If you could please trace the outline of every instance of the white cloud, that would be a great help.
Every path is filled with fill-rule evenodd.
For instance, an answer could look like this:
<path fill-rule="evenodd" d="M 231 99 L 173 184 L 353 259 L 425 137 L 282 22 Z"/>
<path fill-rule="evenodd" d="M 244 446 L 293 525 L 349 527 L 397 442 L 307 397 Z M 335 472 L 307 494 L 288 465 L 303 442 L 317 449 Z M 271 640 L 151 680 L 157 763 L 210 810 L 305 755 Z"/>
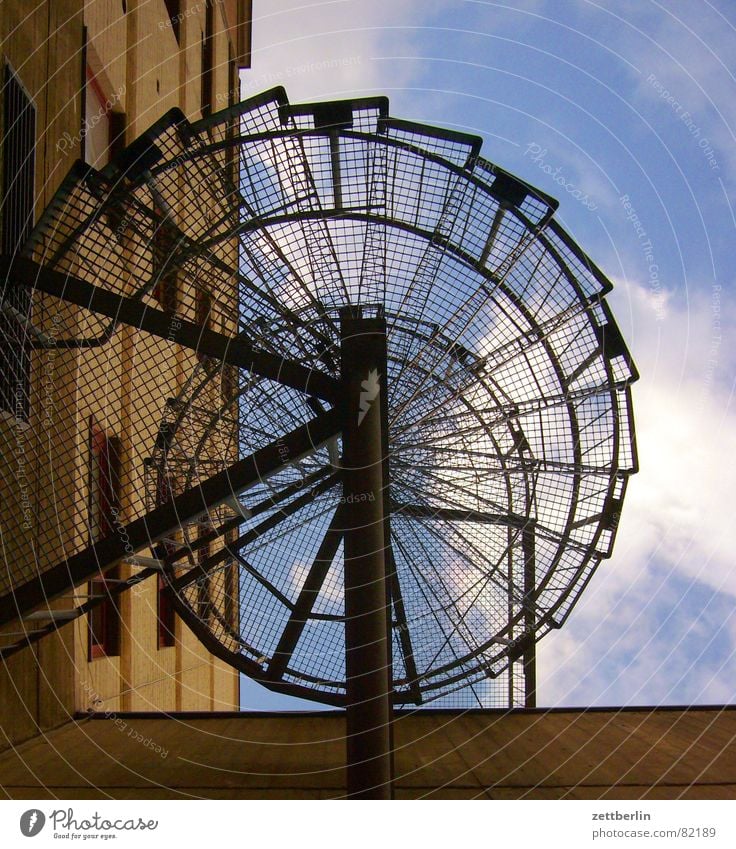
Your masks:
<path fill-rule="evenodd" d="M 395 55 L 414 56 L 413 40 L 414 30 L 450 4 L 450 0 L 374 0 L 370 4 L 357 0 L 312 0 L 294 4 L 282 1 L 274 4 L 256 3 L 254 15 L 254 42 L 252 69 L 243 74 L 244 93 L 250 94 L 278 85 L 285 85 L 291 103 L 333 97 L 364 96 L 369 93 L 384 93 L 384 89 L 402 89 L 420 72 L 421 59 L 417 57 L 389 64 L 375 58 L 385 54 L 389 43 Z"/>
<path fill-rule="evenodd" d="M 635 410 L 641 471 L 631 482 L 618 543 L 628 559 L 641 561 L 654 556 L 683 573 L 736 596 L 736 566 L 732 557 L 736 546 L 736 525 L 732 520 L 732 500 L 736 487 L 736 464 L 732 448 L 736 443 L 736 404 L 732 394 L 733 352 L 727 351 L 727 340 L 732 337 L 736 323 L 720 288 L 710 295 L 692 295 L 689 306 L 666 301 L 663 320 L 658 322 L 651 293 L 639 286 L 630 286 L 633 321 L 631 346 L 642 377 L 635 389 Z"/>
<path fill-rule="evenodd" d="M 736 696 L 725 672 L 734 669 L 734 656 L 723 649 L 736 643 L 736 623 L 721 611 L 732 608 L 736 589 L 736 523 L 732 518 L 735 483 L 736 412 L 733 397 L 734 354 L 727 349 L 736 325 L 725 291 L 711 293 L 706 282 L 704 295 L 691 295 L 688 306 L 671 294 L 659 303 L 646 285 L 619 283 L 611 299 L 642 376 L 633 389 L 641 472 L 631 480 L 613 559 L 603 563 L 564 629 L 541 641 L 539 667 L 544 701 L 565 703 L 573 691 L 584 701 L 618 703 L 631 699 L 672 702 L 698 694 L 703 700 L 730 701 Z M 417 50 L 419 28 L 452 3 L 390 0 L 368 3 L 357 0 L 310 1 L 303 4 L 256 2 L 253 69 L 243 75 L 248 94 L 283 83 L 292 102 L 377 92 L 392 95 L 417 84 L 424 69 Z M 606 5 L 639 27 L 611 26 L 596 4 L 579 3 L 586 13 L 605 23 L 606 43 L 628 56 L 641 70 L 639 98 L 666 117 L 669 107 L 646 79 L 652 72 L 693 115 L 702 133 L 714 141 L 723 179 L 730 180 L 736 111 L 731 74 L 723 65 L 734 44 L 734 32 L 712 9 L 701 15 L 702 4 L 678 4 L 653 13 L 651 5 L 633 1 Z M 563 144 L 548 143 L 550 162 L 591 196 L 603 211 L 618 212 L 619 202 L 598 159 L 571 155 Z M 666 143 L 680 151 L 680 133 L 688 146 L 687 125 L 658 120 L 652 121 Z M 703 154 L 694 140 L 684 155 L 689 163 L 699 164 Z M 497 8 L 489 5 L 488 19 L 498 23 Z M 672 11 L 691 19 L 680 23 L 668 15 Z M 714 315 L 715 296 L 720 295 L 721 316 Z M 692 191 L 702 200 L 704 190 L 695 183 Z M 379 56 L 412 57 L 390 62 Z M 618 90 L 630 95 L 628 82 Z"/>
<path fill-rule="evenodd" d="M 710 4 L 666 4 L 654 15 L 650 6 L 631 0 L 616 9 L 632 26 L 616 26 L 614 38 L 625 51 L 627 44 L 642 72 L 638 92 L 642 100 L 659 101 L 661 110 L 671 110 L 679 124 L 671 133 L 672 142 L 691 137 L 691 161 L 705 156 L 705 143 L 709 141 L 720 164 L 730 166 L 718 169 L 726 177 L 732 175 L 736 160 L 734 145 L 736 138 L 736 103 L 733 98 L 735 78 L 728 60 L 736 45 L 736 31 L 731 23 Z M 652 86 L 651 74 L 674 99 L 674 103 Z"/>
<path fill-rule="evenodd" d="M 668 298 L 661 313 L 646 287 L 619 283 L 616 301 L 628 296 L 631 327 L 624 329 L 642 376 L 633 393 L 641 471 L 630 482 L 613 558 L 603 562 L 564 629 L 545 638 L 539 646 L 542 696 L 545 703 L 567 703 L 571 700 L 613 704 L 633 701 L 731 701 L 736 695 L 725 669 L 736 674 L 736 628 L 732 617 L 736 585 L 736 524 L 733 520 L 733 500 L 736 489 L 736 406 L 733 395 L 734 356 L 726 347 L 736 328 L 735 316 L 718 289 L 709 296 L 693 295 L 688 306 Z"/>

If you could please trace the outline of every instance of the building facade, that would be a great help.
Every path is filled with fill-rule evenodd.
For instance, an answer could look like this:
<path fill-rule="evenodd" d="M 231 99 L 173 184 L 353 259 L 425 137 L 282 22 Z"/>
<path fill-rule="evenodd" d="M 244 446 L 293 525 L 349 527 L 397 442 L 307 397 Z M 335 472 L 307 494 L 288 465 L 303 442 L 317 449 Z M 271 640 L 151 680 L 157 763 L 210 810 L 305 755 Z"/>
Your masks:
<path fill-rule="evenodd" d="M 176 108 L 192 122 L 239 101 L 239 69 L 250 64 L 250 3 L 239 0 L 64 0 L 53 2 L 21 1 L 2 4 L 2 254 L 13 256 L 38 226 L 38 219 L 79 165 L 102 170 L 163 115 Z M 86 312 L 19 291 L 5 291 L 0 322 L 2 373 L 0 386 L 1 500 L 2 595 L 43 569 L 125 524 L 151 495 L 148 437 L 162 420 L 161 396 L 152 397 L 152 384 L 176 395 L 198 363 L 196 355 L 185 352 L 163 361 L 154 345 L 129 328 L 96 333 Z M 8 743 L 17 742 L 59 724 L 78 711 L 181 710 L 222 710 L 239 708 L 238 673 L 210 655 L 174 612 L 156 574 L 5 660 L 0 671 L 0 723 Z M 152 231 L 150 256 L 130 256 L 131 279 L 142 273 L 157 281 L 146 297 L 156 306 L 207 325 L 212 317 L 222 332 L 235 330 L 237 308 L 212 310 L 208 285 L 166 272 L 166 226 Z M 124 562 L 49 606 L 69 612 L 135 574 L 136 564 Z M 43 621 L 30 619 L 0 629 L 1 645 L 8 645 Z M 40 236 L 36 250 L 42 257 L 61 233 Z M 165 499 L 170 481 L 154 482 L 154 498 Z M 226 570 L 220 578 L 233 596 L 238 595 Z M 127 250 L 119 224 L 115 249 Z M 166 215 L 177 218 L 174 203 Z"/>

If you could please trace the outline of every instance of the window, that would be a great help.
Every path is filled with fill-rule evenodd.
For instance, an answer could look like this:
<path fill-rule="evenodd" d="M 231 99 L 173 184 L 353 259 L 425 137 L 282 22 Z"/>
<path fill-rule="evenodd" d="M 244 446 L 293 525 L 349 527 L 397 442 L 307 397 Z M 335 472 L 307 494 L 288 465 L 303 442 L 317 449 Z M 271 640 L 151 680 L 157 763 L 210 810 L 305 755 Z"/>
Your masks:
<path fill-rule="evenodd" d="M 175 612 L 170 592 L 163 576 L 159 573 L 158 578 L 157 607 L 157 619 L 158 649 L 172 647 L 176 644 L 175 629 Z"/>
<path fill-rule="evenodd" d="M 197 562 L 202 572 L 198 580 L 198 615 L 200 619 L 206 622 L 210 617 L 211 613 L 211 583 L 209 574 L 205 573 L 203 568 L 206 560 L 210 554 L 210 546 L 208 542 L 197 549 Z M 209 525 L 205 524 L 200 524 L 198 528 L 198 535 L 200 538 L 207 535 L 210 531 Z"/>
<path fill-rule="evenodd" d="M 210 293 L 202 289 L 196 289 L 196 322 L 200 328 L 209 330 L 211 326 L 212 300 Z M 199 361 L 207 360 L 207 356 L 198 350 L 197 357 Z"/>
<path fill-rule="evenodd" d="M 6 63 L 3 69 L 2 220 L 1 249 L 4 254 L 15 254 L 30 236 L 33 224 L 35 181 L 35 151 L 36 117 L 35 107 L 10 65 Z M 29 414 L 30 377 L 30 343 L 24 322 L 30 319 L 31 305 L 30 292 L 24 287 L 13 287 L 5 280 L 0 285 L 0 300 L 4 308 L 0 311 L 0 410 L 10 413 L 20 420 L 27 421 Z"/>
<path fill-rule="evenodd" d="M 157 647 L 160 649 L 174 646 L 176 641 L 175 629 L 176 617 L 172 598 L 163 575 L 159 574 L 157 588 Z M 174 482 L 168 472 L 159 467 L 157 475 L 156 500 L 158 506 L 167 503 L 172 499 Z M 169 543 L 160 543 L 158 549 L 158 556 L 165 557 L 170 550 Z"/>
<path fill-rule="evenodd" d="M 33 225 L 34 195 L 36 114 L 34 105 L 11 66 L 6 63 L 4 69 L 3 92 L 3 184 L 2 233 L 4 253 L 12 253 L 18 250 L 29 236 Z"/>
<path fill-rule="evenodd" d="M 154 229 L 151 241 L 153 271 L 155 282 L 152 293 L 163 309 L 172 313 L 176 312 L 178 301 L 177 272 L 173 254 L 178 243 L 179 234 L 177 229 L 171 222 L 169 213 L 154 202 L 154 208 L 157 218 L 153 224 Z"/>
<path fill-rule="evenodd" d="M 240 101 L 239 78 L 238 66 L 234 58 L 232 45 L 228 40 L 228 70 L 229 80 L 228 105 L 232 106 Z"/>
<path fill-rule="evenodd" d="M 91 543 L 104 538 L 114 533 L 120 504 L 121 444 L 119 438 L 107 435 L 94 419 L 90 416 L 89 433 L 89 450 L 90 456 L 89 473 L 88 517 Z M 105 576 L 89 581 L 88 592 L 91 597 L 108 595 L 106 599 L 94 607 L 88 616 L 89 660 L 105 656 L 116 656 L 120 654 L 121 620 L 116 598 L 110 597 L 108 589 L 115 580 L 119 579 L 119 567 L 113 567 Z"/>
<path fill-rule="evenodd" d="M 223 364 L 221 370 L 221 399 L 223 404 L 231 404 L 235 396 L 239 391 L 239 378 L 238 367 L 227 364 Z M 237 416 L 237 406 L 232 412 Z"/>
<path fill-rule="evenodd" d="M 226 128 L 226 137 L 229 143 L 225 150 L 225 176 L 232 190 L 235 190 L 236 174 L 236 166 L 235 139 L 238 120 L 235 116 L 228 121 Z M 229 80 L 228 105 L 232 106 L 240 100 L 238 65 L 234 59 L 232 45 L 228 41 L 228 68 Z"/>
<path fill-rule="evenodd" d="M 103 168 L 125 144 L 125 114 L 114 109 L 116 97 L 105 95 L 101 84 L 87 65 L 84 103 L 83 138 L 84 162 L 97 169 Z"/>
<path fill-rule="evenodd" d="M 233 557 L 227 564 L 224 571 L 225 580 L 224 593 L 224 612 L 226 621 L 235 632 L 239 633 L 239 625 L 238 616 L 239 610 L 238 597 L 238 563 Z M 238 533 L 236 528 L 234 531 L 226 533 L 225 545 L 229 548 L 233 545 Z"/>
<path fill-rule="evenodd" d="M 205 11 L 205 32 L 201 34 L 201 112 L 203 117 L 210 115 L 212 111 L 212 102 L 214 55 L 214 4 L 211 0 L 207 0 Z"/>
<path fill-rule="evenodd" d="M 102 539 L 114 532 L 119 508 L 121 443 L 119 438 L 107 435 L 91 415 L 90 420 L 90 449 L 91 455 L 89 497 L 90 536 L 92 542 Z"/>
<path fill-rule="evenodd" d="M 120 650 L 121 619 L 116 597 L 109 597 L 97 605 L 88 614 L 89 648 L 89 661 L 102 657 L 110 657 L 119 656 Z M 108 595 L 108 587 L 112 587 L 114 581 L 120 580 L 119 566 L 109 570 L 104 579 L 95 579 L 89 583 L 89 596 Z"/>
<path fill-rule="evenodd" d="M 180 0 L 165 0 L 165 4 L 167 11 L 170 23 L 178 44 L 180 39 L 180 22 L 181 18 L 180 9 Z"/>

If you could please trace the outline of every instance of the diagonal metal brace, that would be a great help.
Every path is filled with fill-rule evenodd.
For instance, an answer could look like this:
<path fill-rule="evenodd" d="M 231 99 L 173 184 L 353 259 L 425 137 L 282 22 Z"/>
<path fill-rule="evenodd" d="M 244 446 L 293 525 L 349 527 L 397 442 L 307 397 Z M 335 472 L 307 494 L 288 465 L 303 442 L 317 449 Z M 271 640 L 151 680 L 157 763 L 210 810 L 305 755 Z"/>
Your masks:
<path fill-rule="evenodd" d="M 288 666 L 333 562 L 343 537 L 343 520 L 341 508 L 338 506 L 326 531 L 311 567 L 306 577 L 289 619 L 281 635 L 268 667 L 267 676 L 268 680 L 279 680 L 283 678 Z"/>
<path fill-rule="evenodd" d="M 337 410 L 331 410 L 295 429 L 204 481 L 126 525 L 119 524 L 113 533 L 57 564 L 0 598 L 0 625 L 16 619 L 89 579 L 100 574 L 121 560 L 167 536 L 208 509 L 212 508 L 234 493 L 241 492 L 322 445 L 339 432 L 339 416 Z"/>
<path fill-rule="evenodd" d="M 243 338 L 227 336 L 148 305 L 138 300 L 98 287 L 72 275 L 47 268 L 29 259 L 0 255 L 0 280 L 9 280 L 15 285 L 28 287 L 92 311 L 210 357 L 239 367 L 266 378 L 333 403 L 338 399 L 338 382 L 329 375 L 273 353 L 259 349 Z"/>

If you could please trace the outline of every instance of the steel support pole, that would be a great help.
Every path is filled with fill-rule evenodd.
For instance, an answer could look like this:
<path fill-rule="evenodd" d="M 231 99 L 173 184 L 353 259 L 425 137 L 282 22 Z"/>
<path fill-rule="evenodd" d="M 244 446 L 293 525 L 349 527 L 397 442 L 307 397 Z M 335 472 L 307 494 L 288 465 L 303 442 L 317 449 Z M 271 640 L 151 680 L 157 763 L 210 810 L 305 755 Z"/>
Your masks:
<path fill-rule="evenodd" d="M 524 565 L 524 629 L 529 641 L 523 655 L 523 661 L 525 692 L 525 708 L 536 708 L 536 642 L 533 637 L 536 621 L 534 602 L 536 585 L 535 544 L 535 531 L 533 526 L 527 525 L 522 531 L 522 546 Z"/>
<path fill-rule="evenodd" d="M 392 719 L 392 672 L 390 658 L 385 525 L 384 457 L 385 405 L 381 397 L 386 391 L 386 325 L 383 319 L 361 317 L 360 313 L 344 311 L 341 316 L 341 337 L 343 464 L 345 587 L 345 634 L 347 697 L 347 790 L 350 798 L 371 799 L 390 799 L 392 795 L 391 725 Z"/>

